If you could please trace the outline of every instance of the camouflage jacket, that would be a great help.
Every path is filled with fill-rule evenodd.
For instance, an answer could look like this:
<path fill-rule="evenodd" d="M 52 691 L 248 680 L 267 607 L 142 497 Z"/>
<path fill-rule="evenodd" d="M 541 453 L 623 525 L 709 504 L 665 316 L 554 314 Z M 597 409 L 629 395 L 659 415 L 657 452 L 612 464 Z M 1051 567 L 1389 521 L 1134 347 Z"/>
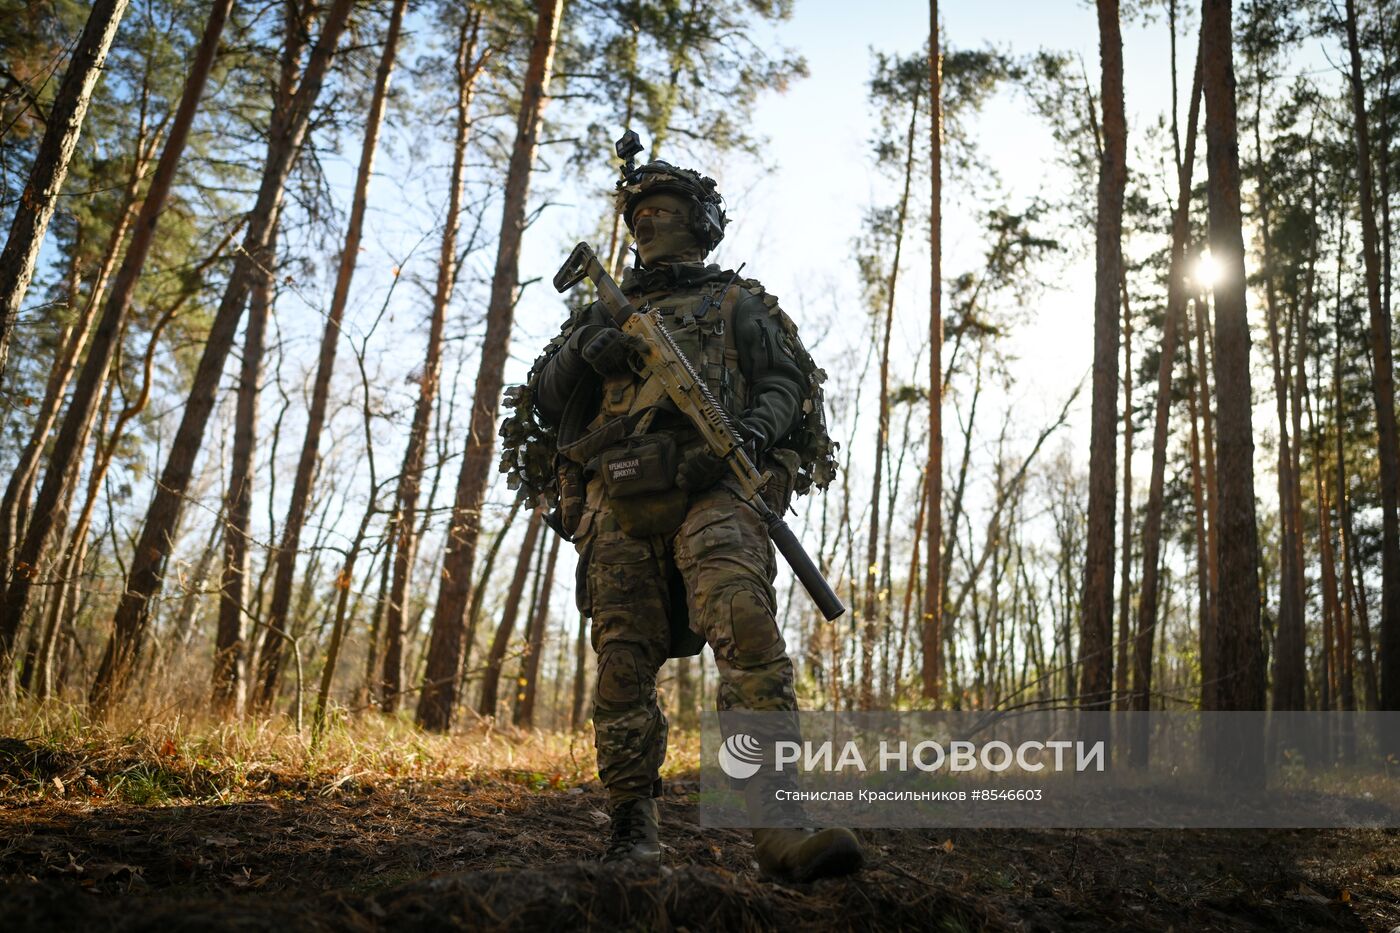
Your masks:
<path fill-rule="evenodd" d="M 629 270 L 620 284 L 634 304 L 660 310 L 665 326 L 729 413 L 761 428 L 771 449 L 792 451 L 791 462 L 798 463 L 793 490 L 802 494 L 814 485 L 824 489 L 835 474 L 835 445 L 827 434 L 821 388 L 825 377 L 802 345 L 793 322 L 757 281 L 738 277 L 734 272 L 699 263 L 676 263 L 653 270 Z M 641 378 L 628 374 L 603 380 L 582 358 L 581 348 L 600 327 L 615 327 L 600 301 L 578 309 L 536 362 L 526 383 L 507 392 L 507 405 L 513 408 L 500 429 L 504 440 L 501 469 L 509 474 L 512 487 L 523 487 L 532 503 L 542 495 L 552 503 L 555 497 L 553 473 L 561 422 L 571 399 L 581 392 L 583 419 L 592 422 L 624 414 Z M 682 446 L 695 438 L 693 427 L 668 403 L 658 410 L 649 430 L 672 432 Z"/>

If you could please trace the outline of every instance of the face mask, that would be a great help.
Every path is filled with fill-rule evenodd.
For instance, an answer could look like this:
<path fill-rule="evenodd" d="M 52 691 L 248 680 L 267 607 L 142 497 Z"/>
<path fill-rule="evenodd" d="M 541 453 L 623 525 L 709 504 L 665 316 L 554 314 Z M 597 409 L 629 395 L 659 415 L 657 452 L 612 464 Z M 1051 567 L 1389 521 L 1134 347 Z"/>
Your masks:
<path fill-rule="evenodd" d="M 649 267 L 658 262 L 698 261 L 704 258 L 704 252 L 689 225 L 688 218 L 691 205 L 685 200 L 669 194 L 657 194 L 644 200 L 638 205 L 635 213 L 644 215 L 635 219 L 633 231 L 642 265 Z"/>

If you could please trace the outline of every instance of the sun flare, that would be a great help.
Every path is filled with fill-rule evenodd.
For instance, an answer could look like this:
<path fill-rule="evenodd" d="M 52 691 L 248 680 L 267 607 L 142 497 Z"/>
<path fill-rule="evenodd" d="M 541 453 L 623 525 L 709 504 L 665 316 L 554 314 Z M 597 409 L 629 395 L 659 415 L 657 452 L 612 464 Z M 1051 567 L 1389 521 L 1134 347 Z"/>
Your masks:
<path fill-rule="evenodd" d="M 1221 270 L 1217 262 L 1210 252 L 1204 252 L 1198 257 L 1194 271 L 1194 281 L 1203 288 L 1212 288 L 1220 278 Z"/>

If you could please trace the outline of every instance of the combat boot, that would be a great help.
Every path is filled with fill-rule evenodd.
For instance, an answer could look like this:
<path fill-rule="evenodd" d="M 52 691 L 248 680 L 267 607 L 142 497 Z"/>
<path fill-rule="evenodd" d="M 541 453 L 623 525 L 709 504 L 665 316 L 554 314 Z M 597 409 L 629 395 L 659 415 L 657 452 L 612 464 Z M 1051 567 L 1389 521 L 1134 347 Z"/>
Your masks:
<path fill-rule="evenodd" d="M 862 848 L 854 834 L 846 828 L 829 828 L 820 830 L 793 828 L 760 828 L 753 831 L 756 859 L 763 875 L 779 880 L 803 883 L 823 878 L 844 876 L 860 870 L 864 863 Z"/>
<path fill-rule="evenodd" d="M 658 838 L 659 814 L 656 802 L 653 798 L 629 798 L 613 805 L 611 809 L 611 839 L 601 861 L 609 863 L 631 863 L 659 869 L 661 864 L 661 852 Z"/>
<path fill-rule="evenodd" d="M 743 791 L 751 821 L 760 827 L 753 830 L 756 860 L 762 873 L 773 879 L 799 883 L 851 874 L 863 868 L 864 856 L 858 840 L 850 830 L 843 828 L 812 829 L 803 827 L 811 822 L 802 806 L 780 790 L 796 791 L 796 786 L 782 779 L 748 782 Z"/>

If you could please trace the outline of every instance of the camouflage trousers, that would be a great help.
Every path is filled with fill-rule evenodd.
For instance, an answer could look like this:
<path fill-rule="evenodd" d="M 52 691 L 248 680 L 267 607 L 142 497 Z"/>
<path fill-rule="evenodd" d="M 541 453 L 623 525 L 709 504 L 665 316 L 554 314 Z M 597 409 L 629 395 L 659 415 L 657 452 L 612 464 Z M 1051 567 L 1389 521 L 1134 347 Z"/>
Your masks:
<path fill-rule="evenodd" d="M 577 538 L 592 616 L 591 641 L 598 658 L 593 715 L 599 774 L 612 800 L 651 796 L 659 783 L 659 769 L 665 757 L 668 725 L 657 701 L 656 675 L 668 656 L 670 637 L 668 625 L 669 581 L 674 566 L 683 581 L 691 629 L 704 636 L 714 655 L 719 677 L 718 710 L 796 710 L 793 668 L 775 617 L 775 554 L 758 513 L 722 484 L 690 498 L 684 522 L 671 537 L 632 538 L 619 529 L 596 482 L 588 489 L 588 505 Z"/>

